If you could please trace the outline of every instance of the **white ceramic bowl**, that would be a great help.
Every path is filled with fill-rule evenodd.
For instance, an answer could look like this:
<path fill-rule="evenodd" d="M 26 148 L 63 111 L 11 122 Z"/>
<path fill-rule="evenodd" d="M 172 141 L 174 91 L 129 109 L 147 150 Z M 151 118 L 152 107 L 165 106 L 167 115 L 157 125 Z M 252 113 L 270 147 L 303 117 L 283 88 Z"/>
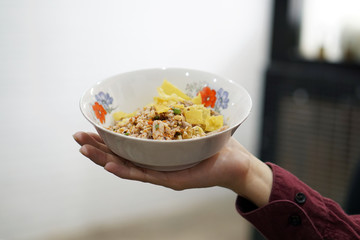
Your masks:
<path fill-rule="evenodd" d="M 215 154 L 223 147 L 238 127 L 249 115 L 252 105 L 251 98 L 245 89 L 233 81 L 211 73 L 196 70 L 180 68 L 157 68 L 134 71 L 120 74 L 99 82 L 85 92 L 81 98 L 80 103 L 80 110 L 89 122 L 93 125 L 108 147 L 116 154 L 142 167 L 163 171 L 181 170 L 190 167 Z M 112 132 L 104 127 L 113 124 L 112 113 L 117 111 L 132 112 L 153 101 L 153 97 L 158 95 L 156 88 L 162 85 L 164 78 L 192 97 L 196 96 L 205 86 L 216 91 L 216 101 L 213 109 L 223 114 L 225 123 L 230 127 L 224 131 L 208 136 L 193 139 L 179 140 L 151 140 L 132 137 Z"/>

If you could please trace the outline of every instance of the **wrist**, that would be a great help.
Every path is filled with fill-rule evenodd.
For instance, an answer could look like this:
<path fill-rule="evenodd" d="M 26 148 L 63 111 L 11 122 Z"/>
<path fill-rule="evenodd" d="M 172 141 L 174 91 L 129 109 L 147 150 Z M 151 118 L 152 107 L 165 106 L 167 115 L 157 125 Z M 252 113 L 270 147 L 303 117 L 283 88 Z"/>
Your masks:
<path fill-rule="evenodd" d="M 253 202 L 256 206 L 261 207 L 268 204 L 272 188 L 273 180 L 273 174 L 271 168 L 263 162 L 256 158 L 255 156 L 251 155 L 250 160 L 249 168 L 244 180 L 239 184 L 241 185 L 234 190 L 237 194 Z"/>
<path fill-rule="evenodd" d="M 260 207 L 268 203 L 272 188 L 273 178 L 273 174 L 271 168 L 263 162 L 258 159 L 242 146 L 239 142 L 232 138 L 229 142 L 226 147 L 224 147 L 218 156 L 218 162 L 222 163 L 227 162 L 226 167 L 220 172 L 218 172 L 216 179 L 220 181 L 216 185 L 230 189 L 239 195 L 251 201 L 259 207 Z"/>

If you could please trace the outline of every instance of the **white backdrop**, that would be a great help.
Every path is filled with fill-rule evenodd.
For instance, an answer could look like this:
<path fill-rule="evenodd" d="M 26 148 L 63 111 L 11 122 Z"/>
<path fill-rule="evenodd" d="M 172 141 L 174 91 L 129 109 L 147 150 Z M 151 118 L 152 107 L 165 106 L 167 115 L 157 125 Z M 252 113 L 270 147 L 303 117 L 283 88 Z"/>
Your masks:
<path fill-rule="evenodd" d="M 155 0 L 52 0 L 0 0 L 0 100 L 1 104 L 0 119 L 0 239 L 34 239 L 52 232 L 68 231 L 114 220 L 122 221 L 169 209 L 186 207 L 197 201 L 233 193 L 217 188 L 177 192 L 148 184 L 127 181 L 116 178 L 80 155 L 77 144 L 72 140 L 72 134 L 78 130 L 93 131 L 92 127 L 81 115 L 78 104 L 82 92 L 99 80 L 121 72 L 154 67 L 186 67 L 213 72 L 230 78 L 244 86 L 253 98 L 254 106 L 251 116 L 238 130 L 235 136 L 250 150 L 256 153 L 258 140 L 263 75 L 267 61 L 270 27 L 271 1 L 219 0 L 185 0 L 177 1 Z"/>

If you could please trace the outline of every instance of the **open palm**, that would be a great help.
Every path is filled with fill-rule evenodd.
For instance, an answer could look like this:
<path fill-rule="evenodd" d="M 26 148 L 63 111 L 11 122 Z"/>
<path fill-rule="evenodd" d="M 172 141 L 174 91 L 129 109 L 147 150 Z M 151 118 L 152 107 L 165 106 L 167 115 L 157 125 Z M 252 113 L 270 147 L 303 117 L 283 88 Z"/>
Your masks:
<path fill-rule="evenodd" d="M 235 139 L 231 138 L 225 147 L 219 153 L 201 162 L 193 167 L 184 170 L 168 172 L 164 172 L 147 169 L 136 166 L 129 161 L 116 155 L 105 145 L 100 136 L 94 133 L 78 132 L 74 134 L 74 139 L 81 145 L 80 152 L 95 163 L 103 167 L 108 171 L 121 178 L 151 183 L 164 186 L 176 190 L 181 190 L 191 188 L 199 188 L 217 186 L 225 187 L 231 189 L 235 188 L 235 179 L 241 182 L 245 177 L 248 170 L 251 154 L 236 141 Z"/>

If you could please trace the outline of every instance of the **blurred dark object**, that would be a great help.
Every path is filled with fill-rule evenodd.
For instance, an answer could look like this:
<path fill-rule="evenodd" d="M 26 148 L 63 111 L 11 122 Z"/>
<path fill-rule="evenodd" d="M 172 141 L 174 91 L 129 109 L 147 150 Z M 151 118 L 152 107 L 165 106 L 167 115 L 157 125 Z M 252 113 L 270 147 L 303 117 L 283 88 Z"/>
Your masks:
<path fill-rule="evenodd" d="M 270 63 L 265 74 L 263 117 L 259 157 L 264 161 L 273 162 L 288 170 L 323 195 L 336 201 L 349 213 L 359 213 L 360 205 L 359 192 L 360 170 L 355 174 L 356 167 L 360 168 L 360 64 L 355 62 L 327 62 L 320 58 L 316 60 L 306 60 L 297 54 L 299 25 L 294 24 L 289 17 L 289 11 L 296 12 L 290 5 L 294 1 L 275 0 L 273 11 L 273 25 Z M 253 239 L 264 239 L 256 230 Z"/>
<path fill-rule="evenodd" d="M 349 214 L 360 214 L 360 190 L 359 192 L 360 184 L 360 160 L 359 158 L 356 169 L 353 174 L 346 201 L 345 206 L 345 211 Z"/>
<path fill-rule="evenodd" d="M 315 66 L 315 67 L 286 63 L 287 64 L 274 63 L 268 71 L 266 76 L 265 99 L 260 157 L 264 161 L 274 162 L 287 169 L 293 173 L 306 183 L 325 196 L 333 199 L 345 207 L 345 203 L 352 176 L 360 158 L 360 72 L 348 71 L 338 69 Z"/>

